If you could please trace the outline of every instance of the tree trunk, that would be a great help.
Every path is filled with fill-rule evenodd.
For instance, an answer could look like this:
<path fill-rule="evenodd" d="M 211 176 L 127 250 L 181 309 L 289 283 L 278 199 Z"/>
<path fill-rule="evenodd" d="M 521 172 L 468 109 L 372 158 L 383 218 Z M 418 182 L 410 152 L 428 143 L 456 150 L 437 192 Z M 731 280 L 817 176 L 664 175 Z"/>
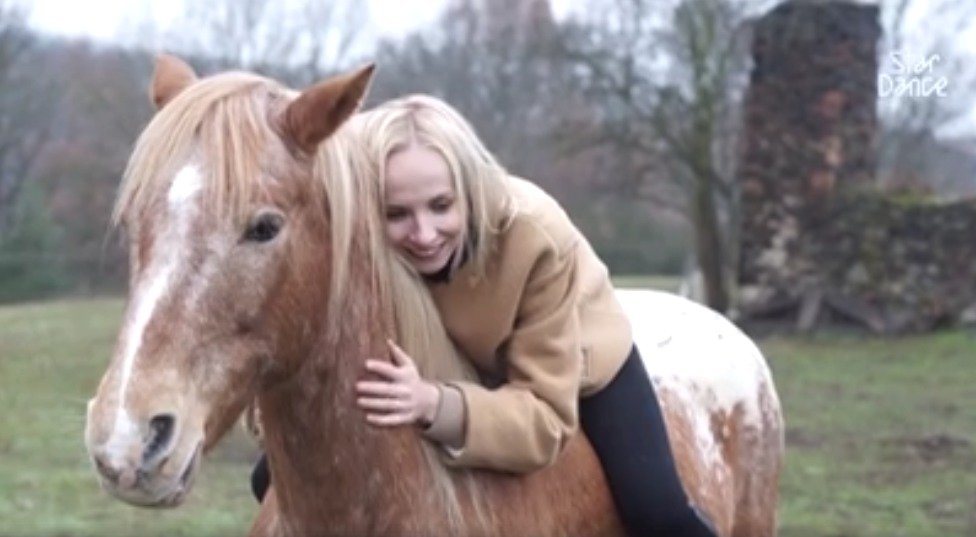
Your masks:
<path fill-rule="evenodd" d="M 706 305 L 719 312 L 726 313 L 729 306 L 729 295 L 725 277 L 722 235 L 717 216 L 713 191 L 708 186 L 708 181 L 698 178 L 694 191 L 691 208 L 694 225 L 695 249 L 704 284 Z"/>

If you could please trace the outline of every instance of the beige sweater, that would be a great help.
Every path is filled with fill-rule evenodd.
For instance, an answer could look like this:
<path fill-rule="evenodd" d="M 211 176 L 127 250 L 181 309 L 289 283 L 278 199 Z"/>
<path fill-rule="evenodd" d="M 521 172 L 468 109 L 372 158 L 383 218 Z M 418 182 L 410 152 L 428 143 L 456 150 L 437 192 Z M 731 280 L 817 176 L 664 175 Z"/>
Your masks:
<path fill-rule="evenodd" d="M 577 426 L 578 397 L 595 393 L 608 384 L 624 362 L 632 344 L 631 327 L 615 298 L 607 269 L 555 200 L 533 184 L 521 179 L 511 178 L 519 211 L 499 237 L 483 278 L 474 276 L 471 264 L 462 266 L 449 282 L 428 284 L 451 339 L 483 375 L 504 380 L 495 390 L 476 383 L 456 382 L 441 387 L 441 402 L 433 422 L 424 434 L 450 448 L 445 450 L 447 464 L 523 473 L 552 463 Z"/>

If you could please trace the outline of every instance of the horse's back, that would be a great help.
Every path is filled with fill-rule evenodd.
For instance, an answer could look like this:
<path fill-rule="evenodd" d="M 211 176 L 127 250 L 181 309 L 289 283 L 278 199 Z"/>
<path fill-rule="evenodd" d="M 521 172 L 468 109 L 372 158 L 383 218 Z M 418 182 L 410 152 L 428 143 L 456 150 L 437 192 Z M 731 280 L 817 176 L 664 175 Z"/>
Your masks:
<path fill-rule="evenodd" d="M 778 481 L 783 449 L 783 427 L 779 400 L 765 359 L 755 344 L 725 317 L 703 306 L 673 294 L 649 290 L 620 289 L 616 293 L 633 326 L 634 338 L 661 402 L 678 468 L 686 489 L 693 501 L 707 512 L 723 536 L 767 537 L 775 534 Z"/>

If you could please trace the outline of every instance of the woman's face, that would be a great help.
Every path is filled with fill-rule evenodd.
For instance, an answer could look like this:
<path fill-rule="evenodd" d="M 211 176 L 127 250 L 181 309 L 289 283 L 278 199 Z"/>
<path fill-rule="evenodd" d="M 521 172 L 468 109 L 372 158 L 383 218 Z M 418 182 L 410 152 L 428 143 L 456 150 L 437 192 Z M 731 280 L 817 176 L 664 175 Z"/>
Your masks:
<path fill-rule="evenodd" d="M 386 210 L 385 218 L 387 238 L 402 256 L 421 274 L 434 274 L 446 266 L 454 252 L 458 250 L 462 239 L 463 221 L 460 202 L 455 191 L 448 164 L 438 152 L 415 143 L 390 155 L 386 164 L 385 194 Z"/>

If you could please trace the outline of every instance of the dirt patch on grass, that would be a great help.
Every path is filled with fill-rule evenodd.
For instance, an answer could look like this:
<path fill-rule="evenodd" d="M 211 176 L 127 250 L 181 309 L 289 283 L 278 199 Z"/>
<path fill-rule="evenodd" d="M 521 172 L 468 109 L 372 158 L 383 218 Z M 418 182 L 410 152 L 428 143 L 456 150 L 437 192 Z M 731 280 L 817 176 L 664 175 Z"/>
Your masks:
<path fill-rule="evenodd" d="M 923 506 L 927 515 L 937 524 L 950 531 L 959 531 L 961 535 L 976 535 L 976 494 L 971 494 L 967 497 L 944 497 L 928 503 Z"/>
<path fill-rule="evenodd" d="M 888 439 L 883 442 L 886 446 L 895 448 L 905 455 L 927 464 L 931 464 L 949 460 L 962 453 L 969 453 L 972 447 L 972 441 L 965 437 L 948 433 L 940 432 L 922 436 L 910 437 L 901 437 Z"/>
<path fill-rule="evenodd" d="M 788 448 L 797 448 L 814 450 L 820 448 L 826 443 L 826 439 L 824 435 L 811 432 L 803 429 L 788 427 L 785 433 L 785 441 Z"/>

